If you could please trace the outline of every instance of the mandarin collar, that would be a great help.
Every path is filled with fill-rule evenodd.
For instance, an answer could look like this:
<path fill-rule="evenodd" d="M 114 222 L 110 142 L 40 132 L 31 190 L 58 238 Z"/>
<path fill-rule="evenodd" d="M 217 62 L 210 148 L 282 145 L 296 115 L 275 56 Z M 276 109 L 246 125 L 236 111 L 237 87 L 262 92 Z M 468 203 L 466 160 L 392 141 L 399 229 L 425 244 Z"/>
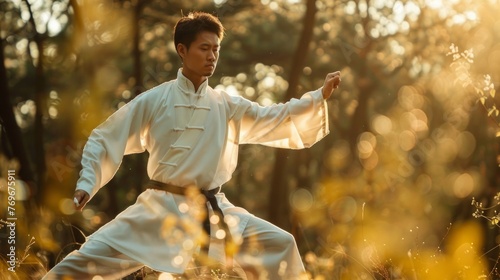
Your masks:
<path fill-rule="evenodd" d="M 208 78 L 200 85 L 197 92 L 195 92 L 195 88 L 193 83 L 186 77 L 182 74 L 182 69 L 181 67 L 178 71 L 177 76 L 177 84 L 179 88 L 183 93 L 188 94 L 200 94 L 200 96 L 204 96 L 206 94 L 206 90 L 208 83 Z"/>

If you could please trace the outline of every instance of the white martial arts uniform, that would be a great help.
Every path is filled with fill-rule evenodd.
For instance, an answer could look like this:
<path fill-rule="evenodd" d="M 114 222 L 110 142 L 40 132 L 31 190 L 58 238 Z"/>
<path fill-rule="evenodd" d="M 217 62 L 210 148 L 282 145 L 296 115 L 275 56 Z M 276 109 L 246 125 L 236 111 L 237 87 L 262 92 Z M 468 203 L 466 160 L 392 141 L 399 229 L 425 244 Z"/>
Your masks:
<path fill-rule="evenodd" d="M 299 99 L 293 99 L 288 102 L 264 107 L 243 98 L 214 90 L 205 81 L 195 93 L 193 83 L 182 75 L 180 68 L 176 79 L 162 84 L 141 94 L 118 110 L 92 132 L 83 151 L 82 168 L 76 189 L 85 190 L 92 197 L 113 177 L 121 162 L 123 155 L 148 151 L 150 155 L 147 166 L 147 172 L 150 179 L 179 186 L 194 185 L 207 189 L 217 188 L 228 181 L 236 167 L 239 144 L 261 144 L 274 147 L 295 149 L 308 148 L 328 134 L 327 107 L 320 89 L 305 94 Z M 190 230 L 186 223 L 190 216 L 186 206 L 186 197 L 157 190 L 148 189 L 139 195 L 137 201 L 91 235 L 79 251 L 75 251 L 49 272 L 48 276 L 69 273 L 71 267 L 112 278 L 121 277 L 145 265 L 155 270 L 182 274 L 198 247 L 193 245 L 198 231 Z M 232 235 L 243 243 L 234 260 L 261 267 L 271 280 L 284 279 L 295 279 L 304 269 L 295 241 L 290 234 L 230 203 L 222 193 L 218 193 L 217 199 L 221 208 L 230 221 Z M 215 259 L 223 259 L 223 243 L 213 239 L 209 255 Z M 117 259 L 127 259 L 122 264 L 121 275 L 113 275 L 113 270 L 107 261 L 118 255 Z M 88 259 L 96 258 L 90 269 L 82 269 L 78 259 L 83 255 Z M 107 244 L 106 249 L 98 250 L 99 245 Z M 101 258 L 90 256 L 106 254 Z"/>

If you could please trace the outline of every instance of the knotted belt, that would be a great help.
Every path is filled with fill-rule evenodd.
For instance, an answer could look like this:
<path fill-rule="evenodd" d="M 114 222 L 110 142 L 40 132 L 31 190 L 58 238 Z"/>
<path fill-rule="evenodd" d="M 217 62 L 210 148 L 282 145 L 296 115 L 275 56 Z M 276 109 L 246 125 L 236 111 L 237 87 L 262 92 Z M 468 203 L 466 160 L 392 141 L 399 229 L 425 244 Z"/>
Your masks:
<path fill-rule="evenodd" d="M 219 206 L 215 195 L 220 192 L 220 187 L 214 188 L 216 189 L 208 190 L 200 189 L 200 193 L 203 194 L 206 199 L 210 204 L 214 213 L 220 218 L 218 223 L 221 229 L 225 230 L 225 239 L 226 243 L 232 243 L 232 237 L 228 226 L 224 219 L 224 215 L 221 208 Z M 150 180 L 146 186 L 146 187 L 161 190 L 175 194 L 182 195 L 186 195 L 187 188 L 173 185 L 157 181 Z M 210 222 L 209 211 L 207 203 L 205 203 L 206 211 L 206 216 L 203 222 L 203 227 L 208 236 L 210 236 Z M 204 250 L 208 250 L 208 246 L 203 248 Z"/>

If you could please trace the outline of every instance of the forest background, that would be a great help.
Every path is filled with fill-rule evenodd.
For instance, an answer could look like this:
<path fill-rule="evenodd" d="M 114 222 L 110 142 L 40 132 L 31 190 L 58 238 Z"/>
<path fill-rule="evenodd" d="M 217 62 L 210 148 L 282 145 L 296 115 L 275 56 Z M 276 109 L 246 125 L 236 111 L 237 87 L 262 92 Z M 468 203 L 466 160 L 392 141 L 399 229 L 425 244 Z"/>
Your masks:
<path fill-rule="evenodd" d="M 218 16 L 226 29 L 217 71 L 209 80 L 212 87 L 251 99 L 264 105 L 284 101 L 320 87 L 327 72 L 338 70 L 342 72 L 342 85 L 328 102 L 331 133 L 311 149 L 293 151 L 254 146 L 240 146 L 239 168 L 224 189 L 230 200 L 292 233 L 296 238 L 308 272 L 317 279 L 495 279 L 500 256 L 498 214 L 500 175 L 499 98 L 495 94 L 500 77 L 500 0 L 442 0 L 203 0 L 192 2 L 172 0 L 0 0 L 0 109 L 1 115 L 0 188 L 2 228 L 0 234 L 2 280 L 38 276 L 80 244 L 87 236 L 134 202 L 147 178 L 145 171 L 146 154 L 126 156 L 114 179 L 100 191 L 83 212 L 74 213 L 71 199 L 78 175 L 82 149 L 91 130 L 116 110 L 145 90 L 176 77 L 177 69 L 181 66 L 173 45 L 172 28 L 180 16 L 191 11 L 206 11 Z M 9 235 L 8 218 L 17 217 L 16 239 L 17 273 L 8 272 Z M 13 180 L 16 186 L 14 193 L 7 186 Z"/>

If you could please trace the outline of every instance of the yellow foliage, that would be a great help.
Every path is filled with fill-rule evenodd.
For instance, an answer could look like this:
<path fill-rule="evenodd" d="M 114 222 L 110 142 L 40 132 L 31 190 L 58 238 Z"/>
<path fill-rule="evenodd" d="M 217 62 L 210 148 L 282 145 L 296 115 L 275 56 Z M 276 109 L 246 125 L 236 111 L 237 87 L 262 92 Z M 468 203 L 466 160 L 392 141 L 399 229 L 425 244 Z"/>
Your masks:
<path fill-rule="evenodd" d="M 406 263 L 411 265 L 420 279 L 440 280 L 443 279 L 480 279 L 484 277 L 488 274 L 488 270 L 485 259 L 480 255 L 482 243 L 483 243 L 481 228 L 477 223 L 470 222 L 455 226 L 446 239 L 446 250 L 444 253 L 427 250 L 415 256 L 410 256 L 410 262 Z"/>

